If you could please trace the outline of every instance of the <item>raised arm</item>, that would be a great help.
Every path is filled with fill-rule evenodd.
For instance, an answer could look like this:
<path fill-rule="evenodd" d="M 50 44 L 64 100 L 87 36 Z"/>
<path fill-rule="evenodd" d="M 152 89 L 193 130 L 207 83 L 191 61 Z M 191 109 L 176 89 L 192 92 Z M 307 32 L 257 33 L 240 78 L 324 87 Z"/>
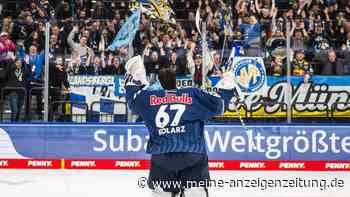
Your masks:
<path fill-rule="evenodd" d="M 187 64 L 187 66 L 186 64 L 188 70 L 190 71 L 191 75 L 193 75 L 195 71 L 195 64 L 193 58 L 193 52 L 195 48 L 195 43 L 189 43 L 190 47 L 189 45 L 190 50 L 189 48 L 186 54 Z"/>
<path fill-rule="evenodd" d="M 238 0 L 235 6 L 235 8 L 238 14 L 239 14 L 243 11 L 243 7 L 242 9 L 243 5 L 245 5 L 245 2 L 241 1 L 243 0 Z"/>
<path fill-rule="evenodd" d="M 136 113 L 140 113 L 136 110 L 141 109 L 137 107 L 136 106 L 137 97 L 143 93 L 143 91 L 142 91 L 144 87 L 149 85 L 148 81 L 146 79 L 146 73 L 141 56 L 137 56 L 132 58 L 126 63 L 125 67 L 126 71 L 126 75 L 124 81 L 124 83 L 126 91 L 126 100 L 130 109 Z"/>
<path fill-rule="evenodd" d="M 272 6 L 270 12 L 270 17 L 273 17 L 276 13 L 277 15 L 277 9 L 275 4 L 275 0 L 272 0 Z"/>
<path fill-rule="evenodd" d="M 290 31 L 290 35 L 293 36 L 296 28 L 296 22 L 294 21 L 292 21 L 292 27 Z M 287 31 L 286 33 L 288 33 Z"/>
<path fill-rule="evenodd" d="M 196 119 L 201 119 L 199 120 L 205 121 L 215 116 L 221 115 L 225 112 L 224 111 L 225 108 L 224 101 L 218 94 L 211 94 L 207 92 L 200 89 L 194 89 L 193 91 L 194 98 L 197 98 L 195 103 L 194 104 L 194 108 L 197 109 L 190 112 L 193 114 L 192 117 L 196 117 Z"/>
<path fill-rule="evenodd" d="M 72 30 L 69 34 L 67 40 L 68 43 L 71 48 L 74 49 L 74 45 L 76 44 L 73 39 L 75 35 L 78 31 L 78 27 L 76 26 L 74 26 Z"/>
<path fill-rule="evenodd" d="M 257 13 L 261 13 L 260 4 L 259 6 L 259 1 L 257 0 L 255 0 L 255 8 L 257 12 Z"/>
<path fill-rule="evenodd" d="M 277 12 L 278 14 L 278 9 L 275 7 L 274 11 L 273 9 L 272 20 L 272 25 L 271 23 L 272 27 L 272 32 L 276 32 L 277 28 L 276 22 Z"/>

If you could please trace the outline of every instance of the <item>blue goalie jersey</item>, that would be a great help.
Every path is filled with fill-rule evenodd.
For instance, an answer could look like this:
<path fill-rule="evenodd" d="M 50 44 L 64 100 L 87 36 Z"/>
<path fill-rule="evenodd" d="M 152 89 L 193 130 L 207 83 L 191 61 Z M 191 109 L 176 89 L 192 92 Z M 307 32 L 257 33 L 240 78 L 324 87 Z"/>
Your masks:
<path fill-rule="evenodd" d="M 214 96 L 206 92 L 196 88 L 187 88 L 172 90 L 153 90 L 141 89 L 138 86 L 126 85 L 126 97 L 129 108 L 135 113 L 142 117 L 149 132 L 150 136 L 147 148 L 147 153 L 158 154 L 173 152 L 181 152 L 204 153 L 206 152 L 206 146 L 204 138 L 204 121 L 214 116 L 222 114 L 224 110 L 224 102 L 220 97 Z"/>

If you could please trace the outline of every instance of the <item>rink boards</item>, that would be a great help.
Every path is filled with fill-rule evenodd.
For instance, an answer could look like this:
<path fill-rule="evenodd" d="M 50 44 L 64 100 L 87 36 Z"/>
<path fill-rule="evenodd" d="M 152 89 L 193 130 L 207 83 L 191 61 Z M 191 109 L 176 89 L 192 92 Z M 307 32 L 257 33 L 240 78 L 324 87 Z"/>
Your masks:
<path fill-rule="evenodd" d="M 148 137 L 147 129 L 141 124 L 132 125 L 112 124 L 88 124 L 84 125 L 64 124 L 53 124 L 49 125 L 39 124 L 1 124 L 0 129 L 0 169 L 87 169 L 96 170 L 100 169 L 113 170 L 144 170 L 149 168 L 149 155 L 145 153 Z M 254 140 L 250 141 L 244 129 L 239 125 L 209 125 L 205 127 L 204 136 L 206 141 L 209 158 L 209 166 L 211 170 L 224 170 L 253 171 L 263 170 L 272 171 L 350 171 L 350 126 L 344 125 L 333 126 L 321 125 L 252 125 Z"/>
<path fill-rule="evenodd" d="M 43 197 L 82 196 L 86 197 L 105 196 L 121 196 L 126 193 L 130 196 L 151 196 L 150 191 L 145 184 L 148 176 L 149 156 L 145 153 L 148 137 L 146 128 L 142 125 L 88 124 L 84 125 L 40 124 L 2 124 L 0 128 L 0 187 L 2 196 L 30 196 Z M 350 169 L 350 127 L 346 125 L 329 126 L 325 125 L 258 125 L 252 126 L 254 138 L 253 142 L 248 140 L 246 132 L 238 125 L 207 125 L 204 132 L 209 158 L 210 175 L 215 184 L 208 186 L 209 196 L 222 197 L 240 196 L 245 197 L 348 197 L 350 193 L 350 177 L 348 173 Z"/>

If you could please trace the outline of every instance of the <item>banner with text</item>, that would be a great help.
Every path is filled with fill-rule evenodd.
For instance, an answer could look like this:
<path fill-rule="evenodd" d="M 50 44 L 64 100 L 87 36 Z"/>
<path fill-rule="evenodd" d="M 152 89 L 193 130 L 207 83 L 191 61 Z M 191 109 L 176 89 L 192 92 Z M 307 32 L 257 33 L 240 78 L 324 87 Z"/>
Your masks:
<path fill-rule="evenodd" d="M 293 112 L 293 117 L 350 117 L 350 76 L 346 77 L 320 77 L 316 76 L 308 83 L 304 83 L 302 77 L 292 77 L 292 81 L 293 90 L 292 94 Z M 125 93 L 123 85 L 123 76 L 73 76 L 69 78 L 72 88 L 71 99 L 75 102 L 86 102 L 89 106 L 94 102 L 109 102 L 124 101 L 123 97 Z M 269 76 L 267 79 L 267 90 L 256 94 L 247 94 L 239 106 L 242 114 L 251 117 L 263 118 L 268 117 L 286 117 L 286 92 L 288 89 L 286 81 L 286 77 L 273 77 Z M 177 80 L 177 87 L 190 87 L 194 84 L 190 77 L 179 77 Z M 207 81 L 207 86 L 209 91 L 216 91 L 215 85 L 219 82 L 220 77 L 209 77 Z M 98 107 L 94 109 L 100 113 L 107 113 L 111 112 L 120 113 L 120 109 L 111 107 Z M 232 105 L 229 106 L 225 114 L 226 117 L 235 117 L 236 115 Z M 232 103 L 237 102 L 237 98 L 235 96 L 231 101 Z"/>
<path fill-rule="evenodd" d="M 249 141 L 244 128 L 238 125 L 207 125 L 203 134 L 212 168 L 217 169 L 242 169 L 290 170 L 294 169 L 305 170 L 350 170 L 350 126 L 300 125 L 287 126 L 283 125 L 260 125 L 252 126 L 255 146 Z M 43 165 L 62 165 L 62 162 L 78 165 L 77 163 L 97 167 L 98 162 L 102 168 L 109 168 L 118 161 L 119 168 L 128 165 L 130 161 L 137 162 L 137 166 L 147 168 L 149 157 L 145 152 L 147 142 L 149 138 L 147 130 L 143 125 L 94 125 L 90 124 L 82 125 L 38 125 L 12 124 L 14 125 L 0 125 L 0 140 L 2 144 L 0 151 L 0 167 L 2 160 L 5 167 L 11 164 L 32 165 L 36 167 Z M 18 159 L 31 159 L 21 163 Z"/>

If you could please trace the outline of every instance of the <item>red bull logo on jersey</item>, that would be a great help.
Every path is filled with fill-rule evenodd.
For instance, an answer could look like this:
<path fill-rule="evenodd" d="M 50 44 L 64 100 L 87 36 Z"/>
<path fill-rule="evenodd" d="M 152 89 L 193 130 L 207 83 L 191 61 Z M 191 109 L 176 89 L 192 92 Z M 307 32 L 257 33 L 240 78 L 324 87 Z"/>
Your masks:
<path fill-rule="evenodd" d="M 150 105 L 152 106 L 164 104 L 173 103 L 191 104 L 192 104 L 192 97 L 189 96 L 189 94 L 181 94 L 181 96 L 175 95 L 177 94 L 168 93 L 163 97 L 158 97 L 154 95 L 151 95 L 150 98 Z"/>

